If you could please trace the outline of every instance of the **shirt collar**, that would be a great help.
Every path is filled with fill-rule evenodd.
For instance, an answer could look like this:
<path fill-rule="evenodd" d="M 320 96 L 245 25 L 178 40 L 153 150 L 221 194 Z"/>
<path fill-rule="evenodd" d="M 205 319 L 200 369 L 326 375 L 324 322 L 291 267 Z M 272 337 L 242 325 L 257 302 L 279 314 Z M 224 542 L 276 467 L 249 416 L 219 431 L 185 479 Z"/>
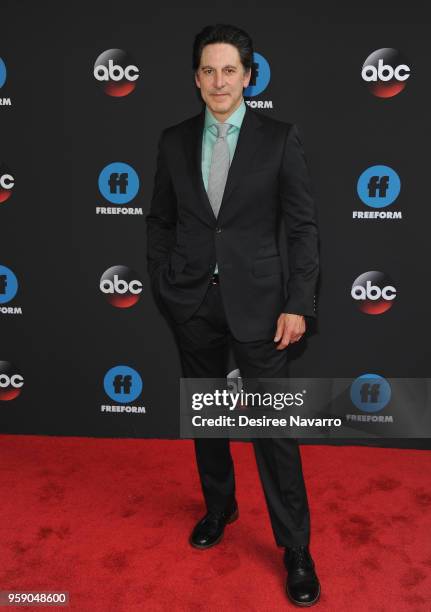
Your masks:
<path fill-rule="evenodd" d="M 246 111 L 246 106 L 243 98 L 241 103 L 237 109 L 227 118 L 226 122 L 240 129 L 242 122 L 244 116 Z M 213 115 L 206 105 L 204 129 L 214 126 L 215 123 L 218 123 L 218 121 Z"/>

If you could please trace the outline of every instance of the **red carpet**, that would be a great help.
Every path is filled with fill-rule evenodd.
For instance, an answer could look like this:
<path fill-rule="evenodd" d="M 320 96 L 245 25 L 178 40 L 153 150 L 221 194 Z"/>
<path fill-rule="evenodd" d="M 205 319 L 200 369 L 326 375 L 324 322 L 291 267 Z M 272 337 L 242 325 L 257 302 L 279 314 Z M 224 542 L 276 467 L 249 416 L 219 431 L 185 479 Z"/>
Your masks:
<path fill-rule="evenodd" d="M 240 519 L 226 528 L 224 542 L 205 552 L 192 549 L 187 541 L 193 523 L 204 514 L 191 441 L 72 438 L 1 435 L 2 460 L 0 468 L 0 590 L 67 590 L 72 602 L 66 609 L 82 612 L 124 612 L 170 610 L 198 612 L 299 610 L 284 595 L 285 574 L 282 564 L 282 549 L 275 546 L 250 443 L 233 443 Z M 323 612 L 429 612 L 431 608 L 431 458 L 430 451 L 345 447 L 301 446 L 303 467 L 309 493 L 312 527 L 311 549 L 322 585 L 322 599 L 313 609 Z M 60 607 L 25 607 L 20 610 L 52 610 Z"/>

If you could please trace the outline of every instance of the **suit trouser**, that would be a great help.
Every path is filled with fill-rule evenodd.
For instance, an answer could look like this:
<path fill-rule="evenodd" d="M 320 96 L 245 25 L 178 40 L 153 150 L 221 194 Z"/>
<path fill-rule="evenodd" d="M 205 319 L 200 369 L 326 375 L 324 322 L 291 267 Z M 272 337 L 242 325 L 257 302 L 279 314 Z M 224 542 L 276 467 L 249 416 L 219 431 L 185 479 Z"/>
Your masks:
<path fill-rule="evenodd" d="M 277 350 L 273 337 L 260 341 L 240 342 L 233 337 L 229 329 L 218 284 L 210 284 L 201 305 L 191 318 L 182 324 L 172 323 L 172 327 L 179 351 L 183 377 L 196 378 L 226 378 L 228 365 L 229 343 L 243 378 L 282 378 L 287 377 L 287 349 Z M 310 534 L 310 515 L 298 441 L 293 438 L 261 438 L 252 440 L 257 464 L 274 535 L 277 545 L 286 546 L 309 544 Z M 197 465 L 207 510 L 225 510 L 235 497 L 235 478 L 229 440 L 224 438 L 194 438 Z"/>

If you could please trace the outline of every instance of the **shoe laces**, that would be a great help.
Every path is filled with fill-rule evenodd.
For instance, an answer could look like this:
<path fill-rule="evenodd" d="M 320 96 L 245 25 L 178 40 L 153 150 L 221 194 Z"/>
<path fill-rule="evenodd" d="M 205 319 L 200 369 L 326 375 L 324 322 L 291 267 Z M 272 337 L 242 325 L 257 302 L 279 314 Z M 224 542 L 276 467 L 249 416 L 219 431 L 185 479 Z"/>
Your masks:
<path fill-rule="evenodd" d="M 310 567 L 310 559 L 307 548 L 306 546 L 300 546 L 294 547 L 289 548 L 287 554 L 288 560 L 295 559 L 295 564 L 298 568 L 302 568 L 307 569 Z"/>

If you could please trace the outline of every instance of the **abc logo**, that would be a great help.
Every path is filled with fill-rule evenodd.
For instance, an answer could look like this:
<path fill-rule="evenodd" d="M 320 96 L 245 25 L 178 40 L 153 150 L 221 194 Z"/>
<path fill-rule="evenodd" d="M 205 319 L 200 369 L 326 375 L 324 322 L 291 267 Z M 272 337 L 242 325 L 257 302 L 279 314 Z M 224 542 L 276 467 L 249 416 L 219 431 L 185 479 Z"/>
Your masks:
<path fill-rule="evenodd" d="M 142 291 L 143 286 L 142 282 L 137 276 L 135 272 L 126 266 L 118 265 L 112 267 L 105 271 L 100 280 L 100 289 L 111 305 L 121 308 L 127 308 L 136 304 Z"/>
<path fill-rule="evenodd" d="M 120 49 L 111 49 L 102 53 L 96 60 L 93 73 L 96 80 L 102 85 L 104 92 L 108 95 L 115 97 L 123 97 L 131 93 L 135 88 L 135 83 L 139 77 L 139 69 L 132 61 L 128 53 Z"/>
<path fill-rule="evenodd" d="M 24 379 L 17 369 L 12 363 L 5 361 L 0 361 L 0 401 L 6 401 L 14 399 L 20 395 L 24 383 Z"/>
<path fill-rule="evenodd" d="M 133 81 L 137 79 L 139 75 L 139 72 L 136 66 L 128 66 L 124 68 L 118 65 L 114 64 L 113 60 L 109 58 L 108 62 L 108 66 L 98 65 L 94 70 L 94 75 L 98 81 L 104 81 L 120 81 L 124 79 L 129 81 Z"/>
<path fill-rule="evenodd" d="M 0 204 L 6 201 L 12 196 L 13 188 L 15 183 L 13 174 L 3 163 L 0 167 Z"/>
<path fill-rule="evenodd" d="M 352 286 L 351 293 L 352 298 L 356 301 L 360 310 L 367 314 L 382 314 L 391 308 L 396 297 L 397 291 L 389 277 L 381 272 L 375 271 L 370 271 L 359 276 L 354 282 Z"/>
<path fill-rule="evenodd" d="M 362 79 L 366 82 L 371 93 L 377 97 L 386 98 L 392 97 L 403 91 L 410 76 L 410 69 L 405 60 L 402 58 L 397 50 L 390 48 L 383 48 L 372 53 L 366 60 L 362 68 Z"/>
<path fill-rule="evenodd" d="M 2 189 L 6 189 L 10 190 L 14 185 L 14 180 L 11 174 L 4 174 L 0 176 L 0 186 Z"/>

